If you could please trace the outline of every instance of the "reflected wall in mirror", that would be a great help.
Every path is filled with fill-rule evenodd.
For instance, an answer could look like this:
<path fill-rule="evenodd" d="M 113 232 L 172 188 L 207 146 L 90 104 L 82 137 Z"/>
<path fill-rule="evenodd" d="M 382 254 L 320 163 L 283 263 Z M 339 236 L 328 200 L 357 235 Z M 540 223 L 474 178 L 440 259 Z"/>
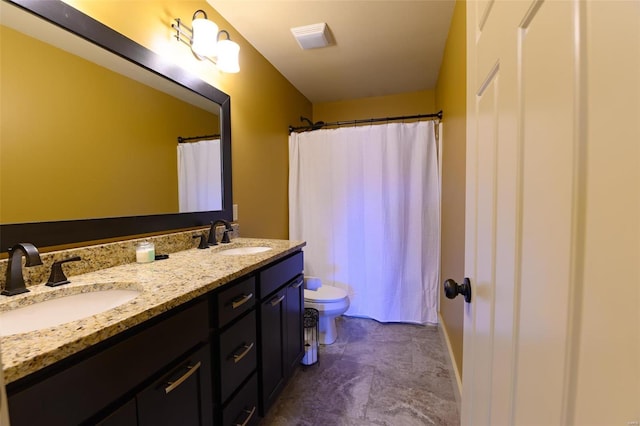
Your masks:
<path fill-rule="evenodd" d="M 219 115 L 202 109 L 108 69 L 3 26 L 0 35 L 3 41 L 2 58 L 2 103 L 0 159 L 0 191 L 2 195 L 0 213 L 3 223 L 32 222 L 171 213 L 178 213 L 177 136 L 220 134 Z M 26 198 L 24 188 L 29 188 Z"/>
<path fill-rule="evenodd" d="M 0 156 L 0 238 L 3 251 L 18 240 L 31 241 L 39 245 L 53 245 L 202 225 L 217 218 L 231 220 L 230 124 L 228 96 L 73 8 L 59 1 L 2 0 L 2 140 Z M 179 214 L 177 136 L 220 135 L 217 199 L 207 205 L 216 205 L 215 211 Z M 63 50 L 36 39 L 44 37 Z"/>

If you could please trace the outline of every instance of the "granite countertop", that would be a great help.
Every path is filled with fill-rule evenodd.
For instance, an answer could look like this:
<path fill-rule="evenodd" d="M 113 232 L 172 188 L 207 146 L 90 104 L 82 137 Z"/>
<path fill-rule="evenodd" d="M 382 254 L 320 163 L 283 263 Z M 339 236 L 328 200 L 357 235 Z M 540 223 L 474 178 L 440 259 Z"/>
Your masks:
<path fill-rule="evenodd" d="M 9 297 L 0 296 L 0 311 L 23 305 L 30 298 L 49 298 L 46 294 L 60 292 L 72 294 L 98 288 L 136 289 L 141 292 L 136 298 L 115 308 L 90 317 L 45 329 L 2 337 L 0 341 L 1 352 L 6 384 L 15 381 L 117 334 L 232 281 L 303 247 L 306 243 L 299 241 L 238 238 L 229 243 L 204 250 L 190 249 L 170 254 L 169 259 L 144 264 L 132 263 L 69 277 L 71 283 L 55 288 L 48 287 L 43 284 L 29 287 L 30 293 Z M 272 249 L 258 254 L 228 256 L 219 254 L 223 249 L 250 246 L 266 246 Z"/>

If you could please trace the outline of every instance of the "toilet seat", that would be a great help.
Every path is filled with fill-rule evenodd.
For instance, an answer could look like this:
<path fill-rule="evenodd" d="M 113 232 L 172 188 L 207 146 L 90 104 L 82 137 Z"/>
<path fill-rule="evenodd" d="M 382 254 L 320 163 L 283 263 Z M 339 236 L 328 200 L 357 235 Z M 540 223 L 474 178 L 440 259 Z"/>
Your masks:
<path fill-rule="evenodd" d="M 304 307 L 315 309 L 319 312 L 319 320 L 318 324 L 319 334 L 319 342 L 322 344 L 331 344 L 335 342 L 337 338 L 337 329 L 335 319 L 346 312 L 350 305 L 350 301 L 347 292 L 341 288 L 325 285 L 327 286 L 321 286 L 316 290 L 312 290 L 304 289 Z"/>
<path fill-rule="evenodd" d="M 346 291 L 340 288 L 324 285 L 326 286 L 322 286 L 316 290 L 304 290 L 304 300 L 308 302 L 323 303 L 328 303 L 339 302 L 348 296 L 347 295 Z"/>

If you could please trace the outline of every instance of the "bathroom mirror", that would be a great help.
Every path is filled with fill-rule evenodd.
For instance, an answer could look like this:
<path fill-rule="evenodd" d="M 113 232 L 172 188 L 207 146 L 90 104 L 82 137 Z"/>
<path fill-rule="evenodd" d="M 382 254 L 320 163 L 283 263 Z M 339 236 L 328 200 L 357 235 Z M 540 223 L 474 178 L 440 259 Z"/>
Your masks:
<path fill-rule="evenodd" d="M 3 25 L 30 28 L 27 35 L 12 30 L 11 47 L 17 52 L 16 62 L 32 60 L 37 78 L 19 91 L 30 96 L 14 97 L 9 106 L 3 93 L 3 113 L 11 113 L 12 123 L 22 123 L 13 130 L 24 140 L 13 151 L 3 148 L 3 162 L 2 181 L 17 197 L 2 197 L 2 203 L 22 204 L 0 218 L 0 248 L 3 252 L 17 242 L 28 241 L 40 247 L 205 225 L 215 219 L 231 220 L 230 96 L 66 4 L 58 1 L 3 0 Z M 220 135 L 221 209 L 215 211 L 178 213 L 176 152 L 178 136 L 187 137 L 211 134 Z M 110 96 L 119 95 L 125 122 L 116 121 L 105 108 L 116 103 Z M 50 42 L 66 50 L 43 51 L 45 45 L 37 40 L 39 30 Z M 90 92 L 89 100 L 79 100 L 71 95 L 75 92 Z M 81 52 L 82 59 L 69 59 L 67 51 Z M 51 28 L 37 30 L 43 23 L 58 28 L 58 35 Z M 3 130 L 3 139 L 10 139 L 11 134 Z M 32 43 L 17 49 L 18 42 Z M 68 64 L 66 69 L 55 68 L 62 64 Z M 62 81 L 71 73 L 71 82 Z M 8 45 L 5 37 L 3 49 Z"/>

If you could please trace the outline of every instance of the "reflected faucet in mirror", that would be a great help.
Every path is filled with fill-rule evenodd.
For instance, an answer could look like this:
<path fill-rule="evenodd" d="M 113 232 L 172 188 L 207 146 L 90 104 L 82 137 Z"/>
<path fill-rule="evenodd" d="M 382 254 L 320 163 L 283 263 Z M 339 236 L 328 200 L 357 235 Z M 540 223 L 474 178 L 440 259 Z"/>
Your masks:
<path fill-rule="evenodd" d="M 22 254 L 26 257 L 25 267 L 43 265 L 37 248 L 32 243 L 18 243 L 7 251 L 9 255 L 7 268 L 5 289 L 1 293 L 2 295 L 11 296 L 27 292 L 29 292 L 25 285 L 22 270 Z"/>
<path fill-rule="evenodd" d="M 212 222 L 211 223 L 208 242 L 210 246 L 217 245 L 218 243 L 216 237 L 216 232 L 215 232 L 217 224 L 223 224 L 225 227 L 222 238 L 220 242 L 224 244 L 230 243 L 230 240 L 228 232 L 233 230 L 232 225 L 228 222 L 224 220 L 220 219 Z"/>

